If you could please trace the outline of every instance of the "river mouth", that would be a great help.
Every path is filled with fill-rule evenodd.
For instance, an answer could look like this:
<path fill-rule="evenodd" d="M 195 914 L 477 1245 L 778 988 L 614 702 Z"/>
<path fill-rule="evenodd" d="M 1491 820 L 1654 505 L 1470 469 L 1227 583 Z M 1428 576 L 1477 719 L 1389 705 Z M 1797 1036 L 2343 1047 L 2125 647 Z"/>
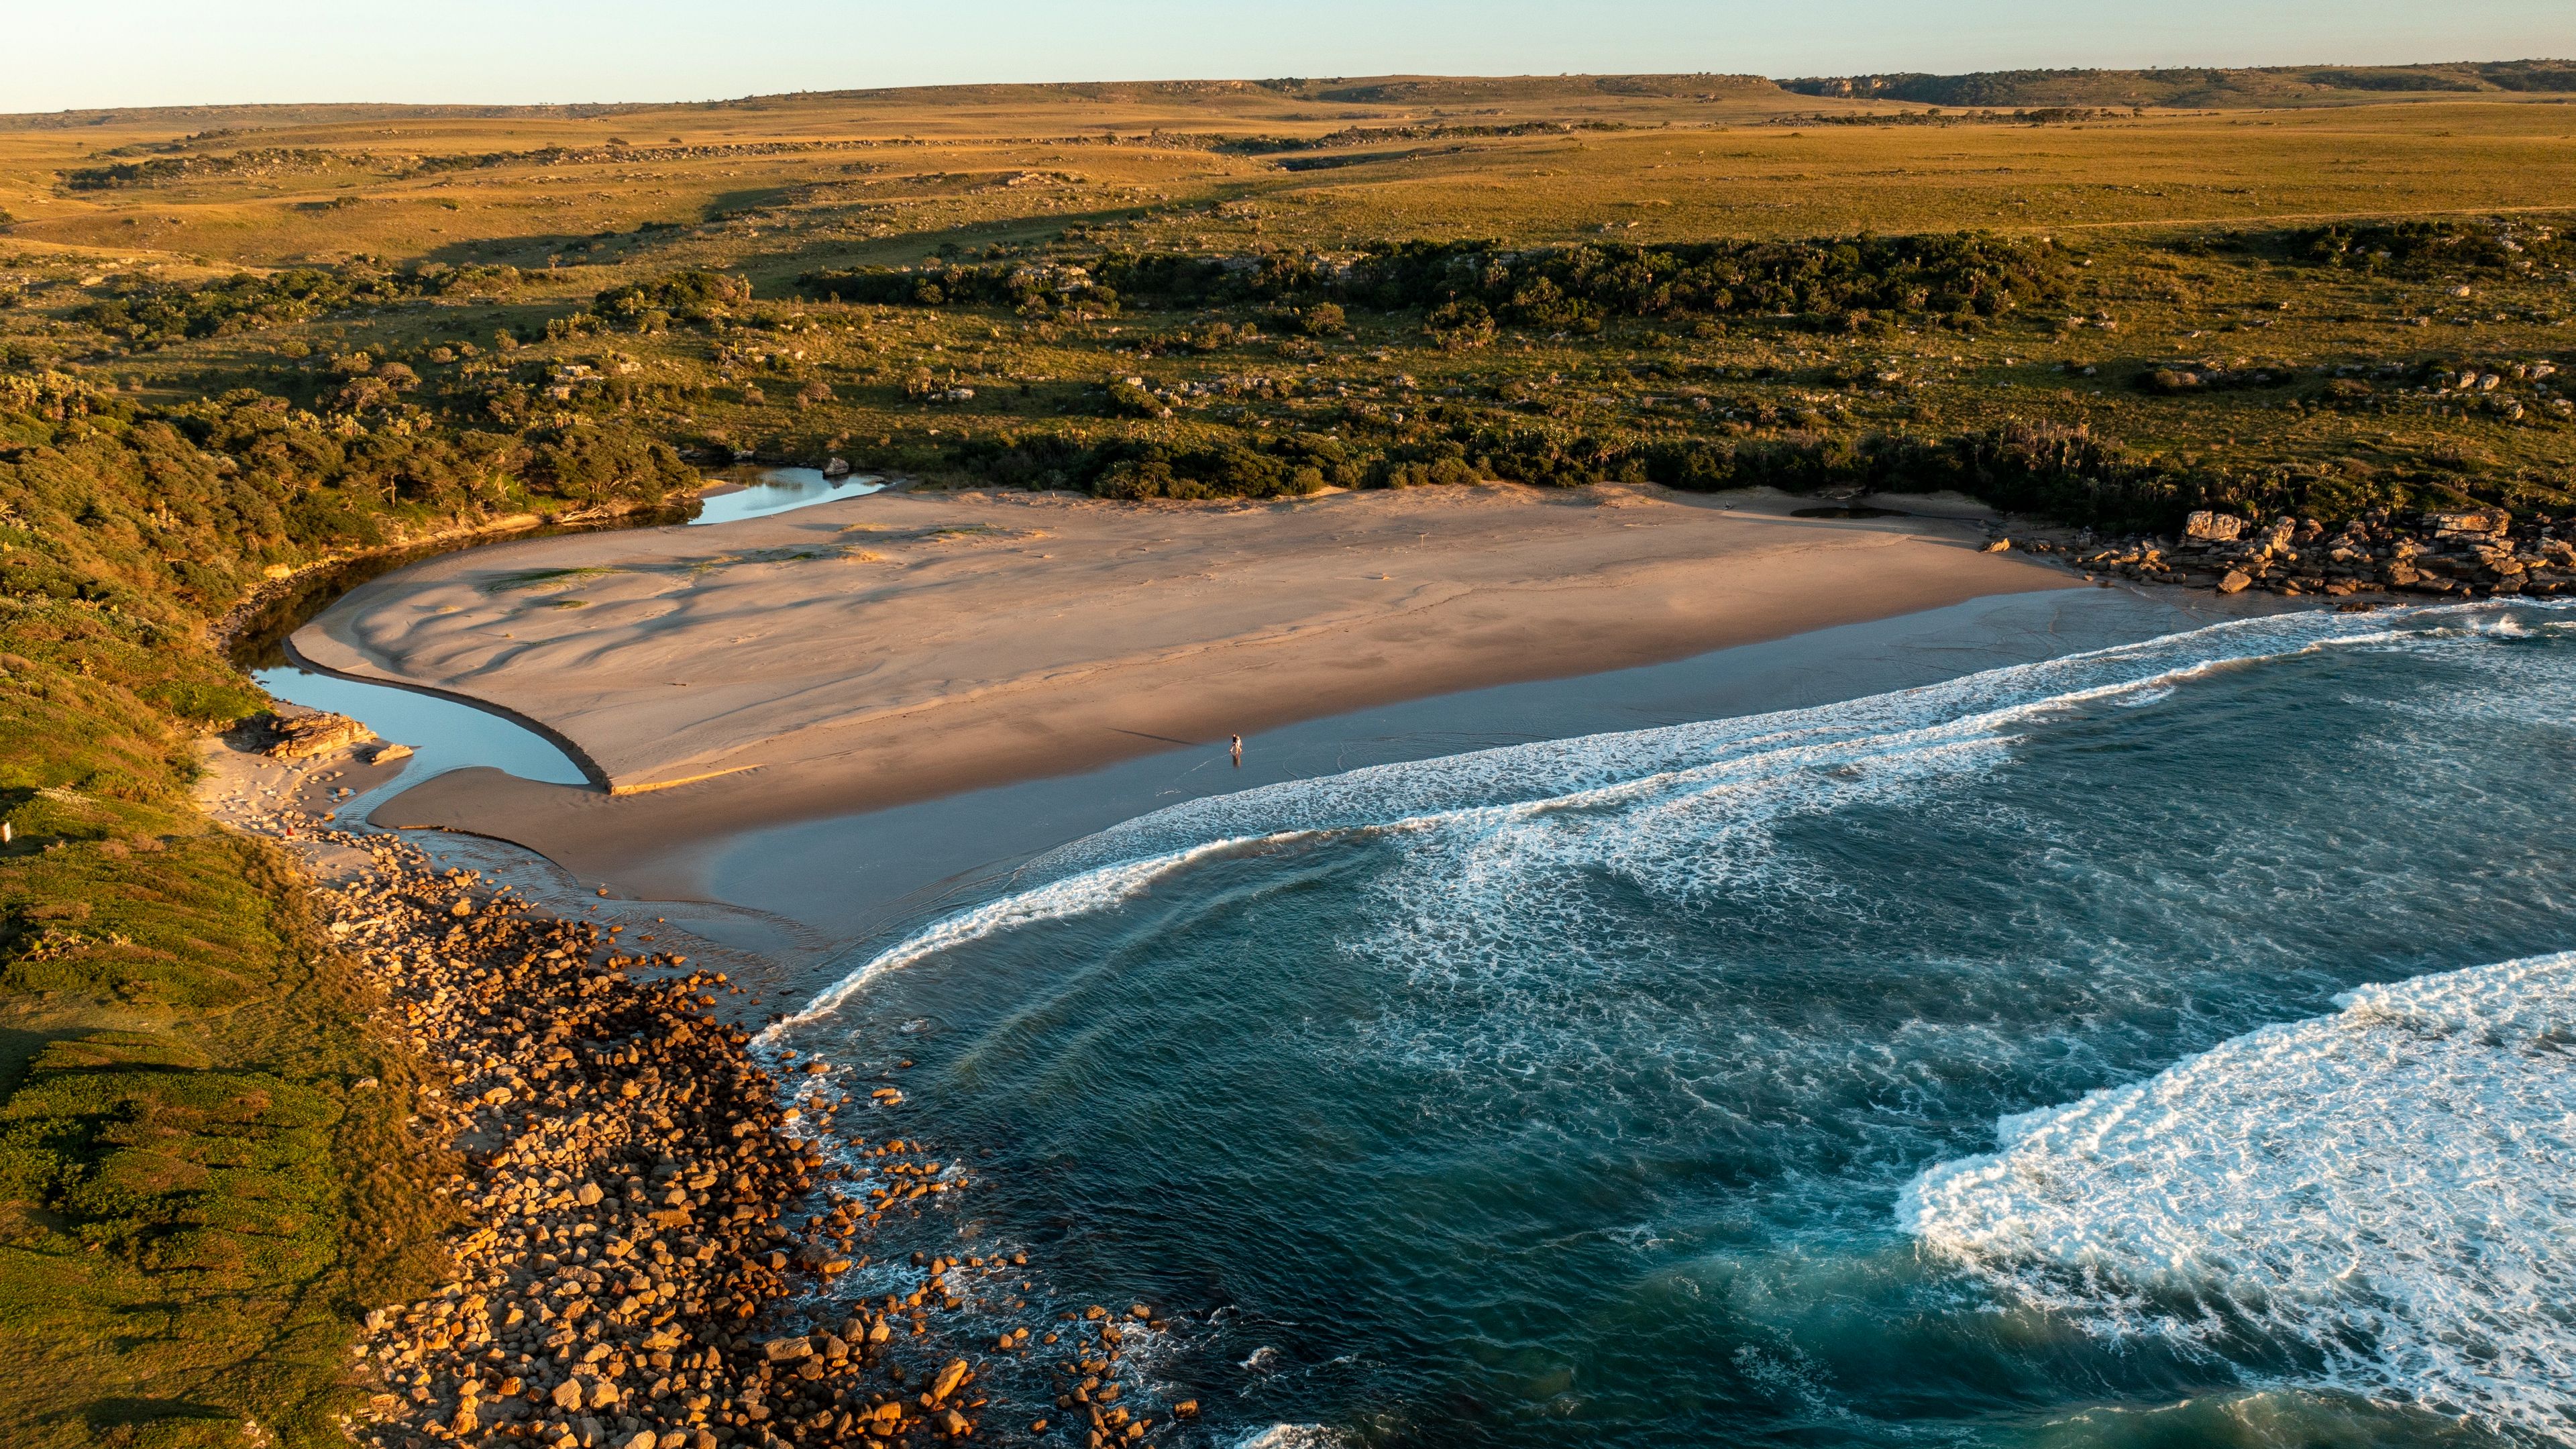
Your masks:
<path fill-rule="evenodd" d="M 2565 771 L 2534 783 L 2528 760 L 2576 757 L 2576 635 L 2545 607 L 2263 618 L 2154 640 L 2117 679 L 2075 672 L 2012 694 L 1987 673 L 1806 710 L 1809 720 L 1724 720 L 1712 696 L 1616 698 L 1598 679 L 1538 687 L 1572 714 L 1485 702 L 1451 718 L 1446 746 L 1361 754 L 1250 780 L 1219 754 L 1149 760 L 1090 831 L 1026 811 L 1027 792 L 924 808 L 904 830 L 830 821 L 746 836 L 709 878 L 733 909 L 879 890 L 869 876 L 915 868 L 917 932 L 842 915 L 822 933 L 863 945 L 760 976 L 750 1007 L 788 1017 L 770 1042 L 869 1082 L 900 1080 L 921 1107 L 860 1108 L 856 1131 L 924 1133 L 981 1166 L 977 1191 L 921 1223 L 923 1248 L 1026 1246 L 1045 1304 L 1150 1303 L 1165 1316 L 1138 1397 L 1203 1405 L 1191 1442 L 1223 1445 L 1323 1423 L 1305 1442 L 1495 1445 L 1752 1442 L 2109 1445 L 2226 1439 L 2240 1420 L 2389 1445 L 2527 1442 L 2537 1409 L 2438 1348 L 2459 1264 L 2443 1259 L 2357 1351 L 2341 1320 L 2277 1312 L 2280 1284 L 2169 1284 L 2124 1263 L 2104 1305 L 2061 1301 L 2088 1274 L 1980 1227 L 2015 1214 L 1954 1190 L 2014 1122 L 2199 1061 L 2272 1026 L 2329 1017 L 2343 992 L 2552 950 L 2568 894 Z M 2010 607 L 2032 654 L 2063 654 L 2066 620 L 2116 600 L 2088 589 Z M 919 846 L 1009 818 L 1062 832 L 970 859 Z M 1611 736 L 1563 736 L 1603 702 L 1686 720 Z M 1807 677 L 1824 654 L 1806 637 L 1763 647 Z M 2512 1320 L 2506 1347 L 2547 1357 L 2549 1330 Z M 2117 1180 L 2121 1164 L 2049 1163 L 2061 1181 Z M 1948 1184 L 1939 1216 L 1906 1196 L 1916 1182 Z M 2418 833 L 2375 829 L 2394 801 Z M 2531 1085 L 2481 1057 L 2482 1080 Z M 1256 769 L 1288 742 L 1255 737 Z M 2329 1217 L 2372 1210 L 2353 1190 Z M 2195 1304 L 2229 1331 L 2196 1334 Z"/>

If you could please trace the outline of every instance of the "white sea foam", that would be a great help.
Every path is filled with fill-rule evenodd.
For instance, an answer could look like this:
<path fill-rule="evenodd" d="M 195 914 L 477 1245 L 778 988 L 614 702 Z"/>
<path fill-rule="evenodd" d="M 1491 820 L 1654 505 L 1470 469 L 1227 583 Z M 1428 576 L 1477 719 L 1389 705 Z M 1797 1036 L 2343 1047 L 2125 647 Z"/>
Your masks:
<path fill-rule="evenodd" d="M 1115 907 L 1175 870 L 1248 841 L 1364 829 L 1493 839 L 1492 859 L 1533 842 L 1500 836 L 1541 817 L 1620 814 L 1616 830 L 1594 831 L 1573 855 L 1606 863 L 1628 860 L 1632 877 L 1684 892 L 1708 880 L 1735 880 L 1760 857 L 1760 818 L 1801 808 L 1791 781 L 1962 768 L 1992 758 L 2022 722 L 2097 701 L 2165 689 L 2216 670 L 2313 652 L 2496 627 L 2492 608 L 2452 606 L 2364 616 L 2305 613 L 2233 621 L 2158 639 L 1979 673 L 1949 682 L 1809 709 L 1520 745 L 1290 782 L 1176 805 L 1072 843 L 1031 863 L 1020 876 L 1046 883 L 936 922 L 854 969 L 762 1039 L 830 1014 L 884 973 L 995 932 Z"/>
<path fill-rule="evenodd" d="M 1342 1434 L 1319 1424 L 1278 1423 L 1244 1433 L 1235 1443 L 1234 1449 L 1341 1449 L 1351 1441 Z"/>
<path fill-rule="evenodd" d="M 2576 951 L 2361 988 L 2337 998 L 2340 1014 L 2260 1029 L 2179 1064 L 2150 1080 L 2002 1121 L 2000 1151 L 1929 1169 L 1903 1193 L 1898 1220 L 1929 1249 L 1987 1279 L 2012 1300 L 2066 1314 L 2107 1336 L 2146 1335 L 2194 1347 L 2266 1342 L 2291 1377 L 2576 1444 L 2576 1113 Z"/>
<path fill-rule="evenodd" d="M 2478 629 L 2478 609 L 2454 606 L 2360 615 L 2305 613 L 2238 620 L 2147 641 L 1982 672 L 1961 679 L 1812 708 L 1494 748 L 1429 760 L 1400 762 L 1181 803 L 1074 842 L 1034 863 L 1039 872 L 1065 873 L 1162 853 L 1191 840 L 1429 820 L 1517 803 L 1588 807 L 1649 793 L 1683 772 L 1791 750 L 1904 745 L 1925 728 L 1963 737 L 2059 709 L 2180 683 L 2220 668 L 2283 658 L 2322 649 L 2407 641 L 2425 632 Z"/>
<path fill-rule="evenodd" d="M 799 1011 L 770 1026 L 757 1040 L 762 1046 L 773 1044 L 787 1031 L 832 1013 L 879 976 L 937 953 L 995 933 L 1038 922 L 1073 917 L 1121 904 L 1147 891 L 1156 880 L 1206 858 L 1258 842 L 1226 838 L 1146 859 L 1092 869 L 946 917 L 861 964 Z"/>

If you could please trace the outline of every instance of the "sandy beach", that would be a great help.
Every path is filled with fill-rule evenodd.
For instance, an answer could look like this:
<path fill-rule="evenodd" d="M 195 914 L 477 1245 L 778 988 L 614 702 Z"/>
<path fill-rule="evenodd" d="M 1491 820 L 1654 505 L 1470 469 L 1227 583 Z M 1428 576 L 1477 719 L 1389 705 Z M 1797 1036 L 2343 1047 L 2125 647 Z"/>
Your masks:
<path fill-rule="evenodd" d="M 1577 493 L 1491 486 L 1342 495 L 1283 503 L 1131 505 L 1051 495 L 890 493 L 717 528 L 648 530 L 530 540 L 436 559 L 360 587 L 293 638 L 295 652 L 330 671 L 460 695 L 520 715 L 569 745 L 608 792 L 522 784 L 492 771 L 461 771 L 397 798 L 378 823 L 445 826 L 518 839 L 580 871 L 614 859 L 626 839 L 897 805 L 1429 694 L 1622 668 L 1995 594 L 2073 584 L 2068 573 L 2012 553 L 1981 553 L 1982 533 L 1956 516 L 1797 520 L 1788 497 L 1609 487 Z"/>

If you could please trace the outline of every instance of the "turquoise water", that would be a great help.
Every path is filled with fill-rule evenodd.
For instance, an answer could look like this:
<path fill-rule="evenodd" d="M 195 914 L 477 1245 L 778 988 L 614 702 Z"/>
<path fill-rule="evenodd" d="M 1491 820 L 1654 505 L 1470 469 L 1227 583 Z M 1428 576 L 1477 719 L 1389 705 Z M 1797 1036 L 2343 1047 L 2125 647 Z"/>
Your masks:
<path fill-rule="evenodd" d="M 705 497 L 690 524 L 702 526 L 764 517 L 816 504 L 867 495 L 883 490 L 886 481 L 873 475 L 847 474 L 832 478 L 813 468 L 763 468 L 740 489 Z"/>
<path fill-rule="evenodd" d="M 895 1121 L 982 1167 L 958 1223 L 1029 1252 L 1047 1306 L 1148 1301 L 1175 1325 L 1143 1358 L 1150 1397 L 1199 1399 L 1195 1441 L 1458 1445 L 2391 1444 L 2576 1441 L 2576 1074 L 2576 926 L 2576 616 L 2523 605 L 2256 619 L 1821 709 L 1483 751 L 1193 801 L 1074 843 L 1025 869 L 1009 894 L 841 963 L 840 982 L 768 1039 L 871 1072 L 911 1058 L 903 1083 L 928 1115 Z"/>
<path fill-rule="evenodd" d="M 254 670 L 251 678 L 275 698 L 359 719 L 385 740 L 411 745 L 415 751 L 403 774 L 412 782 L 466 766 L 488 766 L 530 780 L 580 786 L 587 780 L 579 766 L 554 742 L 501 714 L 445 697 L 285 665 Z"/>

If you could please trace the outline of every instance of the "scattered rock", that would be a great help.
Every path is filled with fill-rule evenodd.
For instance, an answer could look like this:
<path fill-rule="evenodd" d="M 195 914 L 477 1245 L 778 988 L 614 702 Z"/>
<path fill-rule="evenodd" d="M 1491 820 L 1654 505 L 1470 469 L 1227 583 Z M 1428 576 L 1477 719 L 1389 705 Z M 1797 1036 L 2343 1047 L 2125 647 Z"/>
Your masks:
<path fill-rule="evenodd" d="M 394 1449 L 449 1443 L 681 1449 L 912 1443 L 974 1437 L 991 1411 L 1024 1423 L 1027 1408 L 982 1385 L 975 1359 L 948 1352 L 976 1332 L 1019 1364 L 1036 1348 L 1026 1325 L 993 1338 L 988 1316 L 940 1334 L 935 1314 L 1021 1310 L 1026 1255 L 915 1256 L 905 1290 L 854 1301 L 824 1287 L 870 1261 L 853 1241 L 893 1215 L 919 1216 L 970 1181 L 961 1163 L 933 1161 L 918 1141 L 867 1142 L 832 1125 L 851 1104 L 825 1072 L 778 1072 L 752 1057 L 748 1031 L 714 1013 L 725 979 L 674 952 L 624 946 L 598 923 L 554 916 L 466 871 L 442 873 L 398 837 L 316 829 L 308 817 L 279 817 L 312 841 L 362 856 L 368 868 L 314 894 L 332 939 L 385 994 L 387 1023 L 408 1035 L 426 1072 L 417 1097 L 424 1146 L 459 1154 L 445 1186 L 464 1222 L 443 1287 L 423 1300 L 367 1313 L 368 1443 Z M 1098 1308 L 1087 1322 L 1045 1335 L 1062 1391 L 1083 1384 L 1102 1445 L 1149 1444 L 1155 1420 L 1117 1407 L 1122 1354 L 1157 1322 L 1118 1323 Z M 849 1315 L 827 1326 L 810 1321 L 822 1307 Z"/>
<path fill-rule="evenodd" d="M 2459 511 L 2427 513 L 2423 519 L 2424 525 L 2438 538 L 2490 537 L 2507 533 L 2511 524 L 2511 514 L 2501 508 L 2482 508 Z"/>
<path fill-rule="evenodd" d="M 2245 526 L 2245 521 L 2234 516 L 2207 510 L 2191 512 L 2186 518 L 2184 532 L 2187 539 L 2218 542 L 2231 541 L 2237 538 Z"/>
<path fill-rule="evenodd" d="M 941 1369 L 930 1390 L 933 1400 L 946 1399 L 964 1381 L 969 1372 L 969 1366 L 964 1359 L 953 1359 Z"/>

